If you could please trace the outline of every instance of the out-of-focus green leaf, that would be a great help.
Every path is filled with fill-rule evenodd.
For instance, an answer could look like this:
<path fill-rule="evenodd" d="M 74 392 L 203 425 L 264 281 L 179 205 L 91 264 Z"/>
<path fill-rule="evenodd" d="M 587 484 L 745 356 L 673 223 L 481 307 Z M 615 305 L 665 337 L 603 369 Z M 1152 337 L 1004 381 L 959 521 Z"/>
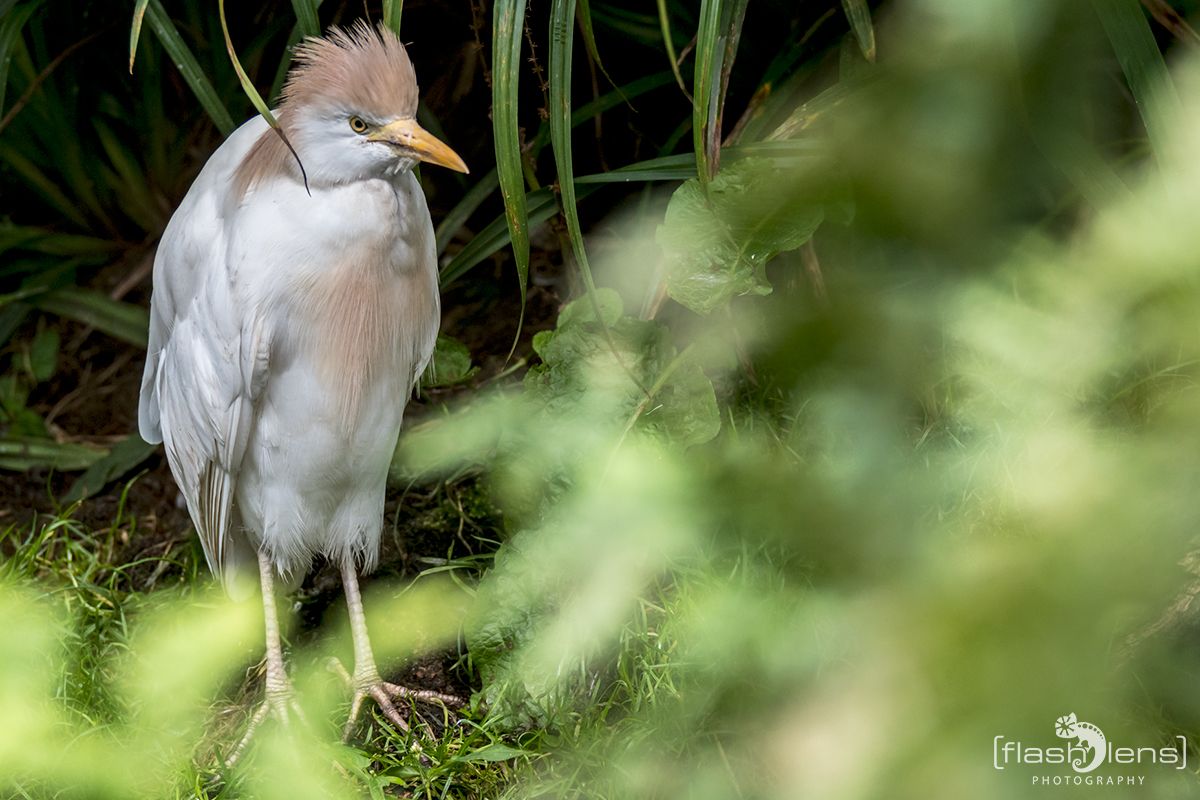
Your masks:
<path fill-rule="evenodd" d="M 874 29 L 867 0 L 842 0 L 843 9 L 862 54 L 867 61 L 874 63 L 876 56 L 876 46 Z"/>
<path fill-rule="evenodd" d="M 43 310 L 87 324 L 117 339 L 145 348 L 148 340 L 149 313 L 139 306 L 114 300 L 96 291 L 75 287 L 66 287 L 35 298 L 31 301 Z"/>
<path fill-rule="evenodd" d="M 110 482 L 124 476 L 142 463 L 155 452 L 157 445 L 150 445 L 135 434 L 127 437 L 114 445 L 108 454 L 91 464 L 80 478 L 75 481 L 68 492 L 63 498 L 63 502 L 68 504 L 91 497 L 99 492 Z"/>
<path fill-rule="evenodd" d="M 150 0 L 146 10 L 146 19 L 185 80 L 220 132 L 227 137 L 236 127 L 231 116 L 193 54 L 184 42 L 177 29 L 161 4 L 161 0 Z"/>
<path fill-rule="evenodd" d="M 1092 0 L 1125 75 L 1154 150 L 1161 157 L 1166 147 L 1167 131 L 1172 121 L 1179 117 L 1179 99 L 1162 54 L 1140 4 L 1131 0 Z"/>
<path fill-rule="evenodd" d="M 471 378 L 479 370 L 472 367 L 470 352 L 464 344 L 449 336 L 438 336 L 433 356 L 420 382 L 422 388 L 444 387 L 461 383 Z"/>
<path fill-rule="evenodd" d="M 0 469 L 15 471 L 24 471 L 37 468 L 50 468 L 60 471 L 73 471 L 84 470 L 106 455 L 108 451 L 100 447 L 71 443 L 61 443 L 42 438 L 5 436 L 0 438 Z"/>
<path fill-rule="evenodd" d="M 28 354 L 28 369 L 31 377 L 37 382 L 45 381 L 52 377 L 56 370 L 60 341 L 60 336 L 57 330 L 53 328 L 45 328 L 37 333 L 30 344 Z"/>
<path fill-rule="evenodd" d="M 713 387 L 698 365 L 685 357 L 681 361 L 664 325 L 623 316 L 623 304 L 615 291 L 597 288 L 594 304 L 587 298 L 577 299 L 564 308 L 553 331 L 540 331 L 533 339 L 533 348 L 542 361 L 527 373 L 524 385 L 529 396 L 550 413 L 568 413 L 581 407 L 590 394 L 612 392 L 608 399 L 614 407 L 622 409 L 637 430 L 657 436 L 662 442 L 685 448 L 708 441 L 719 432 L 720 422 Z M 603 333 L 610 329 L 617 354 L 613 353 Z M 648 399 L 641 386 L 660 388 Z M 632 377 L 614 360 L 619 358 L 633 373 Z"/>
<path fill-rule="evenodd" d="M 8 72 L 12 57 L 12 46 L 15 40 L 21 35 L 21 31 L 31 15 L 41 5 L 43 0 L 36 0 L 32 2 L 25 2 L 18 7 L 13 6 L 0 15 L 0 116 L 3 116 L 5 95 L 8 81 Z"/>
<path fill-rule="evenodd" d="M 667 258 L 667 289 L 672 298 L 698 313 L 708 313 L 738 295 L 770 293 L 771 288 L 765 277 L 765 265 L 776 254 L 797 248 L 809 240 L 823 219 L 822 207 L 802 202 L 795 192 L 780 191 L 787 178 L 765 160 L 747 159 L 725 167 L 709 185 L 707 192 L 699 180 L 688 181 L 673 194 L 657 238 Z"/>

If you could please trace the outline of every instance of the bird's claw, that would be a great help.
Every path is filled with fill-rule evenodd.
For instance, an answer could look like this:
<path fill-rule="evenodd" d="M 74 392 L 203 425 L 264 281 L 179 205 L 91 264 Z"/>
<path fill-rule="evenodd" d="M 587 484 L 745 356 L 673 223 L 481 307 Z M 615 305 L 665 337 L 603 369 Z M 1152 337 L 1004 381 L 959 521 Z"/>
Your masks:
<path fill-rule="evenodd" d="M 307 724 L 307 719 L 302 708 L 297 701 L 293 689 L 288 685 L 282 689 L 268 690 L 266 698 L 261 702 L 250 719 L 246 731 L 224 762 L 224 766 L 229 769 L 236 765 L 246 750 L 254 735 L 268 716 L 273 715 L 285 728 L 290 725 L 289 711 L 303 724 Z"/>
<path fill-rule="evenodd" d="M 349 715 L 343 730 L 343 741 L 348 741 L 359 716 L 364 700 L 368 697 L 374 700 L 387 719 L 403 732 L 407 732 L 411 729 L 408 721 L 397 709 L 393 699 L 407 699 L 454 708 L 460 707 L 466 703 L 456 696 L 431 690 L 419 690 L 383 681 L 374 670 L 358 675 L 351 677 L 339 660 L 335 658 L 329 661 L 329 669 L 341 677 L 346 686 L 354 691 Z"/>

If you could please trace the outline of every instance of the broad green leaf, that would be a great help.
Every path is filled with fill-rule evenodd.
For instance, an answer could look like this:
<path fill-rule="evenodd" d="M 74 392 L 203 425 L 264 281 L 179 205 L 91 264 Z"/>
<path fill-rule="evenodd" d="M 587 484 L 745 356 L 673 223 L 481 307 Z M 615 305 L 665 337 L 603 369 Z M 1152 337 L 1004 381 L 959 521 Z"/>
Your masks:
<path fill-rule="evenodd" d="M 657 239 L 666 257 L 667 288 L 671 297 L 697 313 L 707 313 L 740 295 L 769 293 L 772 289 L 765 276 L 765 264 L 779 252 L 796 249 L 810 239 L 824 217 L 820 206 L 805 202 L 796 192 L 783 189 L 796 183 L 765 160 L 748 159 L 726 166 L 706 188 L 697 180 L 691 180 L 679 187 L 670 200 L 663 225 L 658 230 Z"/>
<path fill-rule="evenodd" d="M 92 463 L 83 474 L 73 484 L 63 499 L 64 503 L 69 504 L 91 497 L 99 492 L 110 482 L 127 474 L 142 463 L 156 451 L 157 445 L 149 444 L 135 434 L 127 437 L 114 445 L 108 454 Z"/>

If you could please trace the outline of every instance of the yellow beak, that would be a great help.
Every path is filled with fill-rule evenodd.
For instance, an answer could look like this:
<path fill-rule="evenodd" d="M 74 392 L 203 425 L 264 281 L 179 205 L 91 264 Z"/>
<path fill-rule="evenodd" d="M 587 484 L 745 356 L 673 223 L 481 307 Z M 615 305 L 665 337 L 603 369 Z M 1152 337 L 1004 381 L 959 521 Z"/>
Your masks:
<path fill-rule="evenodd" d="M 368 134 L 367 138 L 373 141 L 381 141 L 401 147 L 413 153 L 422 161 L 441 166 L 463 173 L 469 172 L 465 162 L 452 149 L 423 129 L 412 119 L 399 119 Z"/>

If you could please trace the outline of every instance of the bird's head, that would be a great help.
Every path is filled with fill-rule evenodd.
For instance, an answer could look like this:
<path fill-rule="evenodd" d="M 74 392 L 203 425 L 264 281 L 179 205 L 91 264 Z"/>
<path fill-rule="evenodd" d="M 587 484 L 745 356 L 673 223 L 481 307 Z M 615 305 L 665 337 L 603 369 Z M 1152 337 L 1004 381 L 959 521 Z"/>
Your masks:
<path fill-rule="evenodd" d="M 453 150 L 416 124 L 418 89 L 414 69 L 404 47 L 393 31 L 360 21 L 348 29 L 333 28 L 325 38 L 309 38 L 300 44 L 282 96 L 280 119 L 311 180 L 339 183 L 393 175 L 423 161 L 465 173 L 469 170 Z"/>

